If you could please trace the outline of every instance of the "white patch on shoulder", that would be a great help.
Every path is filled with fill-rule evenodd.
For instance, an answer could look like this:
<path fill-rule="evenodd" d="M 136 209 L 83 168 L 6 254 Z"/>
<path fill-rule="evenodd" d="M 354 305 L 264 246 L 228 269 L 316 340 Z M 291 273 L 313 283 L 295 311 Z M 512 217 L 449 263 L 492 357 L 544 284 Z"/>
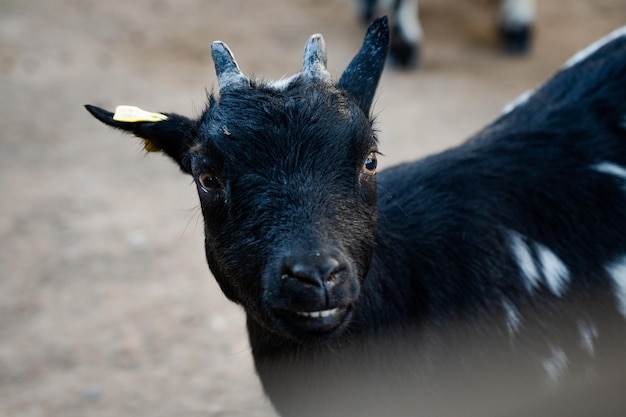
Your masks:
<path fill-rule="evenodd" d="M 591 168 L 599 172 L 617 177 L 623 180 L 624 182 L 623 188 L 626 190 L 626 168 L 612 162 L 605 161 L 591 166 Z"/>
<path fill-rule="evenodd" d="M 522 273 L 526 277 L 527 288 L 529 292 L 538 288 L 543 284 L 555 295 L 559 297 L 563 295 L 570 280 L 570 271 L 559 257 L 551 250 L 547 247 L 537 242 L 534 242 L 529 239 L 525 238 L 516 232 L 510 232 L 511 248 Z M 532 255 L 536 253 L 536 258 Z"/>
<path fill-rule="evenodd" d="M 595 354 L 595 347 L 594 343 L 598 336 L 598 330 L 596 326 L 591 322 L 587 320 L 580 320 L 578 323 L 578 328 L 580 336 L 580 345 L 583 350 L 593 357 Z"/>
<path fill-rule="evenodd" d="M 538 256 L 546 284 L 553 294 L 557 296 L 562 296 L 570 279 L 570 274 L 568 269 L 558 256 L 548 248 L 536 242 L 536 247 L 538 252 Z"/>
<path fill-rule="evenodd" d="M 574 55 L 564 64 L 563 69 L 569 68 L 585 60 L 586 59 L 598 50 L 612 41 L 621 37 L 626 36 L 626 26 L 623 26 L 604 37 L 593 43 L 584 49 L 578 52 Z"/>
<path fill-rule="evenodd" d="M 568 357 L 563 348 L 551 346 L 550 349 L 550 355 L 542 361 L 542 365 L 548 377 L 549 384 L 554 385 L 558 383 L 566 374 L 568 365 Z"/>
<path fill-rule="evenodd" d="M 527 90 L 511 102 L 504 107 L 502 111 L 502 116 L 510 113 L 517 108 L 527 103 L 532 95 L 534 94 L 535 90 Z"/>
<path fill-rule="evenodd" d="M 625 256 L 606 267 L 606 271 L 611 277 L 613 281 L 615 294 L 616 295 L 620 312 L 626 318 L 626 256 Z"/>
<path fill-rule="evenodd" d="M 515 232 L 510 233 L 512 251 L 515 256 L 522 273 L 525 275 L 527 282 L 527 289 L 530 291 L 537 288 L 539 285 L 540 278 L 539 273 L 532 256 L 530 249 L 522 237 L 522 236 Z"/>

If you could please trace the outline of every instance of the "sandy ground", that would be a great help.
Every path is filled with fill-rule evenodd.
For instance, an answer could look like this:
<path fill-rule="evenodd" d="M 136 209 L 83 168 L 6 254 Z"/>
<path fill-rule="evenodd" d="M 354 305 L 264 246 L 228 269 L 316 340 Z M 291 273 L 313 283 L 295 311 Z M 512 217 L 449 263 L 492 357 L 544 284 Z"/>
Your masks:
<path fill-rule="evenodd" d="M 274 415 L 254 374 L 241 309 L 226 301 L 209 274 L 203 256 L 201 219 L 192 182 L 160 155 L 143 156 L 140 144 L 95 122 L 82 107 L 85 102 L 111 108 L 118 104 L 134 104 L 150 110 L 196 115 L 204 107 L 205 91 L 216 82 L 208 52 L 211 40 L 220 39 L 230 44 L 244 72 L 275 78 L 299 71 L 304 43 L 311 33 L 322 32 L 329 46 L 329 69 L 337 77 L 360 45 L 363 32 L 349 0 L 108 0 L 0 0 L 0 417 L 234 416 L 263 417 Z M 530 56 L 512 59 L 496 50 L 494 2 L 474 0 L 423 0 L 421 11 L 427 38 L 420 72 L 385 72 L 376 102 L 385 165 L 430 153 L 463 140 L 494 118 L 505 104 L 555 71 L 571 54 L 626 22 L 625 0 L 539 0 L 536 43 Z"/>

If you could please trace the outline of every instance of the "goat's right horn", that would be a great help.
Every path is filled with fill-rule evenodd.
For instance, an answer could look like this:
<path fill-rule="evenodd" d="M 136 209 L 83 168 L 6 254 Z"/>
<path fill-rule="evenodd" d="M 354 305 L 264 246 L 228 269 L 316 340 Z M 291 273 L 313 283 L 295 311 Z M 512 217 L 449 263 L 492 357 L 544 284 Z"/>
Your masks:
<path fill-rule="evenodd" d="M 216 41 L 212 43 L 211 52 L 218 80 L 218 86 L 220 91 L 232 88 L 241 88 L 250 86 L 250 82 L 248 78 L 242 74 L 230 50 L 227 45 L 220 41 Z"/>
<path fill-rule="evenodd" d="M 318 80 L 324 82 L 330 82 L 331 76 L 327 69 L 327 55 L 325 42 L 323 36 L 320 34 L 315 34 L 310 37 L 305 46 L 303 68 L 303 78 L 308 81 Z"/>

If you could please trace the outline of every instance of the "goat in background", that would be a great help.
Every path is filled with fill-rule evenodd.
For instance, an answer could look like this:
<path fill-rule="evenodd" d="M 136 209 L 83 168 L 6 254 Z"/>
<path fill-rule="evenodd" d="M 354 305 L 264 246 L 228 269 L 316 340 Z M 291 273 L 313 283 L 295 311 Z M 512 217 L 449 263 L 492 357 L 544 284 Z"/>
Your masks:
<path fill-rule="evenodd" d="M 418 8 L 418 0 L 359 0 L 359 7 L 362 20 L 369 22 L 382 10 L 389 13 L 391 24 L 391 35 L 390 58 L 392 63 L 401 68 L 408 68 L 418 66 L 420 57 L 420 50 L 423 43 L 423 30 L 420 22 Z M 512 54 L 525 54 L 531 46 L 536 17 L 535 0 L 499 0 L 499 15 L 497 24 L 500 40 L 505 51 Z"/>

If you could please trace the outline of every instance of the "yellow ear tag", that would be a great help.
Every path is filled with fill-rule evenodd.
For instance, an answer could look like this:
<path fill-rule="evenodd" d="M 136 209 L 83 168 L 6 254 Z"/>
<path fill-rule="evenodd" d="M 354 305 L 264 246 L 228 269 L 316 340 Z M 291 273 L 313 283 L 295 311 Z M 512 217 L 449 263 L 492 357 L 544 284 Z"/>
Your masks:
<path fill-rule="evenodd" d="M 124 122 L 158 122 L 163 121 L 169 119 L 166 115 L 158 113 L 149 112 L 141 109 L 135 106 L 121 105 L 116 107 L 116 109 L 113 118 L 115 121 Z"/>
<path fill-rule="evenodd" d="M 148 112 L 135 106 L 119 105 L 116 108 L 113 118 L 115 121 L 132 123 L 139 122 L 159 122 L 169 119 L 166 115 L 158 113 Z M 157 152 L 161 150 L 150 141 L 144 138 L 140 138 L 144 140 L 144 149 L 148 152 Z"/>

